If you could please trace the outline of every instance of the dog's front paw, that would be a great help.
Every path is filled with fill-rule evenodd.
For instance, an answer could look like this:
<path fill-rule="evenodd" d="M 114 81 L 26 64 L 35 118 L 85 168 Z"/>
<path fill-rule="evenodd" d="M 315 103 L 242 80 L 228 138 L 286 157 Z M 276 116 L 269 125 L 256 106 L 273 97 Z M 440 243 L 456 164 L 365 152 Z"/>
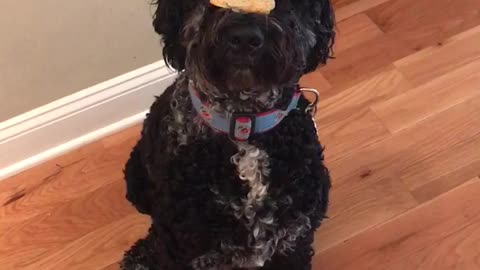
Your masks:
<path fill-rule="evenodd" d="M 194 259 L 191 264 L 193 269 L 196 270 L 222 270 L 226 269 L 225 265 L 225 261 L 223 257 L 220 254 L 212 252 L 201 256 Z"/>
<path fill-rule="evenodd" d="M 126 265 L 122 263 L 120 266 L 120 269 L 123 270 L 152 270 L 152 269 L 146 266 L 140 264 L 130 265 Z"/>

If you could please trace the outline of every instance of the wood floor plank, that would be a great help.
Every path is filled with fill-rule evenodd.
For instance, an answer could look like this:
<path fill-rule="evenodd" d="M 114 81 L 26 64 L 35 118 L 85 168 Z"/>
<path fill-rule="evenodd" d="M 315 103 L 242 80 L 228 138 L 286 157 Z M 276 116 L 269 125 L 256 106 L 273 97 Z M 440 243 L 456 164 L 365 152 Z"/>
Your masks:
<path fill-rule="evenodd" d="M 322 96 L 323 96 L 332 88 L 331 84 L 327 81 L 320 71 L 316 70 L 316 71 L 309 73 L 302 77 L 300 81 L 300 85 L 303 87 L 316 89 L 320 94 Z"/>
<path fill-rule="evenodd" d="M 414 269 L 453 269 L 458 270 L 469 269 L 476 270 L 480 269 L 480 262 L 478 259 L 480 247 L 480 217 L 475 220 L 466 227 L 458 231 L 453 231 L 451 234 L 435 243 L 427 248 L 422 249 L 403 260 L 398 260 L 391 263 L 388 267 L 393 270 Z"/>
<path fill-rule="evenodd" d="M 120 260 L 125 252 L 135 241 L 144 236 L 150 225 L 149 219 L 145 216 L 141 216 L 137 214 L 133 214 L 125 217 L 91 232 L 88 234 L 45 256 L 41 259 L 34 263 L 26 266 L 21 269 L 30 270 L 36 270 L 40 269 L 45 270 L 69 269 L 70 270 L 82 269 L 100 270 Z"/>
<path fill-rule="evenodd" d="M 319 68 L 319 70 L 331 84 L 334 89 L 343 89 L 351 87 L 366 79 L 378 74 L 392 66 L 393 62 L 410 54 L 416 51 L 405 44 L 395 36 L 390 34 L 384 34 L 375 38 L 349 48 L 335 55 L 336 58 L 330 61 L 326 66 Z"/>
<path fill-rule="evenodd" d="M 374 7 L 389 1 L 390 0 L 358 0 L 356 1 L 341 1 L 345 3 L 339 3 L 336 7 L 336 20 L 339 22 L 366 11 Z"/>
<path fill-rule="evenodd" d="M 55 251 L 70 242 L 90 232 L 115 221 L 123 217 L 136 212 L 125 199 L 125 184 L 121 181 L 116 181 L 84 196 L 66 203 L 48 212 L 36 216 L 28 220 L 19 223 L 5 222 L 0 219 L 0 230 L 2 233 L 0 236 L 0 265 L 8 269 L 18 269 L 35 261 L 40 259 L 50 252 Z M 17 255 L 22 253 L 22 257 Z"/>
<path fill-rule="evenodd" d="M 416 206 L 416 202 L 406 187 L 398 178 L 385 178 L 377 179 L 365 179 L 361 181 L 350 182 L 350 185 L 334 185 L 331 194 L 331 203 L 328 218 L 316 233 L 314 246 L 316 251 L 320 252 L 338 244 L 363 231 L 371 227 L 384 222 Z"/>
<path fill-rule="evenodd" d="M 337 7 L 337 9 L 351 4 L 357 1 L 358 0 L 332 0 L 332 4 L 333 4 L 336 9 Z"/>
<path fill-rule="evenodd" d="M 432 155 L 416 163 L 402 171 L 401 178 L 411 190 L 415 190 L 439 178 L 453 173 L 457 170 L 461 170 L 471 164 L 474 164 L 480 162 L 480 134 L 469 140 L 465 141 L 451 147 L 442 152 L 435 155 Z M 477 171 L 478 175 L 480 175 L 480 166 Z M 463 180 L 467 180 L 473 177 L 473 176 Z"/>
<path fill-rule="evenodd" d="M 0 208 L 0 219 L 3 222 L 17 222 L 20 220 L 25 220 L 46 212 L 70 200 L 75 199 L 122 178 L 122 168 L 123 164 L 117 159 L 110 159 L 106 153 L 100 150 L 91 158 L 80 160 L 79 162 L 66 166 L 59 167 L 57 171 L 46 179 L 38 186 L 30 190 L 27 190 L 25 195 L 17 200 L 1 207 Z"/>
<path fill-rule="evenodd" d="M 334 45 L 334 52 L 339 53 L 347 49 L 373 39 L 383 34 L 383 33 L 378 27 L 368 16 L 363 13 L 359 14 L 351 17 L 341 22 L 337 26 L 336 41 Z"/>
<path fill-rule="evenodd" d="M 480 162 L 476 161 L 468 164 L 436 179 L 412 191 L 411 192 L 413 196 L 419 203 L 423 203 L 433 199 L 440 195 L 444 194 L 462 184 L 466 182 L 473 177 L 480 175 Z"/>
<path fill-rule="evenodd" d="M 115 151 L 121 156 L 125 156 L 125 160 L 129 156 L 131 149 L 136 143 L 140 137 L 141 133 L 142 125 L 139 124 L 126 129 L 119 132 L 111 136 L 106 137 L 101 139 L 101 143 L 104 147 L 106 149 L 111 153 Z"/>
<path fill-rule="evenodd" d="M 337 184 L 348 184 L 357 181 L 365 181 L 364 178 L 372 178 L 395 177 L 401 175 L 402 171 L 416 163 L 429 157 L 434 156 L 463 142 L 470 140 L 475 137 L 480 133 L 480 109 L 472 105 L 471 101 L 457 105 L 425 121 L 421 122 L 414 126 L 406 129 L 378 143 L 369 146 L 345 158 L 331 162 L 329 165 L 332 175 Z"/>
<path fill-rule="evenodd" d="M 402 215 L 382 225 L 370 229 L 332 248 L 319 253 L 314 258 L 314 269 L 342 270 L 355 269 L 355 270 L 396 269 L 479 269 L 478 252 L 480 243 L 478 236 L 480 209 L 480 204 L 477 203 L 480 196 L 480 179 L 476 178 L 436 199 Z"/>
<path fill-rule="evenodd" d="M 478 109 L 480 109 L 480 99 L 478 98 L 472 100 L 471 99 L 470 104 L 472 104 L 472 106 L 474 106 Z"/>
<path fill-rule="evenodd" d="M 119 262 L 116 262 L 102 269 L 103 270 L 120 270 L 120 267 Z"/>
<path fill-rule="evenodd" d="M 53 176 L 58 173 L 59 169 L 63 167 L 68 167 L 85 159 L 93 152 L 102 150 L 101 143 L 99 142 L 95 142 L 85 147 L 75 150 L 53 160 L 50 160 L 41 165 L 30 169 L 3 181 L 0 181 L 0 207 L 5 206 L 15 201 L 24 196 L 31 190 L 35 190 L 45 182 L 50 181 Z"/>
<path fill-rule="evenodd" d="M 22 269 L 25 265 L 37 261 L 52 252 L 57 250 L 66 244 L 104 225 L 119 219 L 135 211 L 124 198 L 125 194 L 122 169 L 132 146 L 138 137 L 138 126 L 105 138 L 100 141 L 93 143 L 4 181 L 0 182 L 0 192 L 2 200 L 6 200 L 0 208 L 0 232 L 0 263 L 3 269 Z"/>
<path fill-rule="evenodd" d="M 321 140 L 326 146 L 327 161 L 336 163 L 336 159 L 348 156 L 353 152 L 372 143 L 382 140 L 390 136 L 386 129 L 368 109 L 368 105 L 385 100 L 402 93 L 409 89 L 410 85 L 399 72 L 392 68 L 336 95 L 321 101 L 317 115 L 317 124 Z M 334 177 L 339 172 L 332 166 L 332 174 L 334 178 L 334 183 L 332 191 L 332 203 L 329 214 L 331 218 L 327 221 L 317 235 L 317 239 L 315 247 L 318 250 L 326 249 L 369 227 L 387 220 L 415 206 L 416 202 L 402 182 L 396 177 L 371 178 L 365 171 L 359 181 L 349 181 L 348 185 L 342 184 L 343 180 Z"/>
<path fill-rule="evenodd" d="M 369 9 L 366 13 L 379 27 L 385 34 L 337 54 L 336 59 L 320 69 L 325 78 L 335 87 L 348 87 L 367 77 L 371 76 L 396 61 L 424 48 L 431 46 L 461 32 L 480 24 L 480 14 L 477 0 L 463 0 L 461 5 L 449 0 L 437 0 L 433 6 L 430 1 L 420 0 L 391 0 Z M 448 11 L 446 16 L 444 10 Z"/>
<path fill-rule="evenodd" d="M 478 150 L 480 148 L 479 144 L 480 136 L 477 136 L 471 140 L 468 140 L 452 147 L 433 157 L 421 161 L 408 168 L 407 173 L 402 177 L 407 184 L 411 182 L 415 183 L 416 188 L 410 188 L 413 196 L 420 203 L 430 200 L 462 184 L 470 179 L 480 175 L 480 154 Z M 414 174 L 414 170 L 421 175 L 421 178 Z"/>
<path fill-rule="evenodd" d="M 418 50 L 437 44 L 452 36 L 476 26 L 480 24 L 480 18 L 479 5 L 477 0 L 462 0 L 460 5 L 458 1 L 444 0 L 438 0 L 434 2 L 422 0 L 391 0 L 367 11 L 368 16 L 386 33 L 395 35 L 407 45 Z"/>
<path fill-rule="evenodd" d="M 470 63 L 480 59 L 480 25 L 449 38 L 445 42 L 440 42 L 432 46 L 397 61 L 393 64 L 406 76 L 407 79 L 415 85 L 420 85 Z"/>
<path fill-rule="evenodd" d="M 480 60 L 465 65 L 456 70 L 436 78 L 430 82 L 392 98 L 384 102 L 372 105 L 372 109 L 388 128 L 393 133 L 397 132 L 416 123 L 453 106 L 480 95 L 480 91 L 478 87 L 480 84 Z"/>
<path fill-rule="evenodd" d="M 368 145 L 388 137 L 390 134 L 383 124 L 369 109 L 369 105 L 378 103 L 407 91 L 410 87 L 409 83 L 405 81 L 402 75 L 393 68 L 391 68 L 350 88 L 343 91 L 334 96 L 325 99 L 321 99 L 316 116 L 317 126 L 322 142 L 327 145 L 326 152 L 327 158 L 331 161 L 343 157 Z"/>
<path fill-rule="evenodd" d="M 336 43 L 334 45 L 334 52 L 337 54 L 347 49 L 373 39 L 382 34 L 381 30 L 364 14 L 358 14 L 347 20 L 338 24 L 337 27 Z M 321 93 L 322 97 L 328 96 L 332 86 L 319 70 L 302 77 L 301 84 L 303 86 L 316 88 Z"/>
<path fill-rule="evenodd" d="M 390 136 L 390 134 L 381 121 L 376 116 L 376 115 L 367 108 L 356 111 L 353 111 L 349 114 L 328 125 L 322 125 L 320 120 L 317 125 L 319 135 L 323 144 L 328 145 L 325 150 L 325 156 L 330 161 L 336 160 L 349 155 L 353 152 L 357 151 L 371 144 L 382 140 Z"/>
<path fill-rule="evenodd" d="M 410 84 L 405 80 L 404 76 L 393 67 L 389 67 L 382 71 L 378 74 L 362 81 L 349 88 L 331 94 L 331 96 L 324 95 L 320 97 L 316 118 L 320 125 L 328 125 L 356 111 L 370 107 L 372 105 L 383 102 L 403 93 L 411 88 Z"/>
<path fill-rule="evenodd" d="M 115 181 L 123 178 L 123 167 L 134 142 L 138 135 L 133 136 L 125 131 L 113 136 L 121 141 L 123 137 L 128 137 L 124 142 L 110 147 L 104 144 L 110 137 L 105 138 L 105 141 L 98 141 L 68 154 L 49 161 L 45 164 L 8 179 L 0 182 L 0 197 L 3 201 L 0 205 L 0 222 L 5 223 L 16 223 L 50 211 L 66 202 L 83 196 Z"/>

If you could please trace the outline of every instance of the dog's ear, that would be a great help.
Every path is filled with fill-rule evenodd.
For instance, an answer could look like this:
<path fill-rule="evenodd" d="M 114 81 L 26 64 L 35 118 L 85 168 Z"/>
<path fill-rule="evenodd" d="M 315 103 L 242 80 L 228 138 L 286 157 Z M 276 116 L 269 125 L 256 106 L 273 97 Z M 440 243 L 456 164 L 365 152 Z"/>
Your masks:
<path fill-rule="evenodd" d="M 331 0 L 309 0 L 310 4 L 309 12 L 313 12 L 312 17 L 314 20 L 312 29 L 316 38 L 316 44 L 310 52 L 307 58 L 305 73 L 313 71 L 321 64 L 325 64 L 329 58 L 331 58 L 333 52 L 332 48 L 335 40 L 335 33 L 334 29 L 335 25 L 335 18 L 333 8 L 331 4 Z"/>
<path fill-rule="evenodd" d="M 181 34 L 184 22 L 184 16 L 187 11 L 185 1 L 191 1 L 189 0 L 157 0 L 152 4 L 156 5 L 156 9 L 153 21 L 153 25 L 155 32 L 162 36 L 163 44 L 163 57 L 168 65 L 177 70 L 183 70 L 185 66 L 186 49 L 181 43 Z"/>

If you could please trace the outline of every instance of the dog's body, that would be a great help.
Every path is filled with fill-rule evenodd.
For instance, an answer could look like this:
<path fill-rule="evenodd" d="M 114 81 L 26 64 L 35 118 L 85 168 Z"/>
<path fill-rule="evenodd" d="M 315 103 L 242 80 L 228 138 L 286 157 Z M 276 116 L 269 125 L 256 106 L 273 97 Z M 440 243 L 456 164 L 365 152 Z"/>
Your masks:
<path fill-rule="evenodd" d="M 333 41 L 331 5 L 327 0 L 277 0 L 277 8 L 267 17 L 239 14 L 209 6 L 207 2 L 191 0 L 160 0 L 154 24 L 158 33 L 164 36 L 165 46 L 164 50 L 167 61 L 181 72 L 177 80 L 154 103 L 145 121 L 141 139 L 135 147 L 126 165 L 127 197 L 139 211 L 152 217 L 152 225 L 147 237 L 138 241 L 126 254 L 121 267 L 127 270 L 140 269 L 163 270 L 212 269 L 311 269 L 313 233 L 318 228 L 327 211 L 330 178 L 324 165 L 322 151 L 311 115 L 306 110 L 308 101 L 302 96 L 298 105 L 278 125 L 266 132 L 251 134 L 247 140 L 240 141 L 215 131 L 199 116 L 199 112 L 193 107 L 190 87 L 197 89 L 202 100 L 209 103 L 216 112 L 228 116 L 236 112 L 258 113 L 288 105 L 296 91 L 299 77 L 326 60 Z M 258 25 L 262 36 L 262 45 L 255 44 L 255 51 L 242 52 L 241 62 L 236 58 L 240 52 L 231 53 L 232 47 L 220 51 L 216 38 L 225 34 L 225 28 L 251 23 Z M 270 68 L 274 74 L 265 73 L 264 68 Z M 306 39 L 298 44 L 291 43 L 299 39 Z M 307 12 L 304 18 L 300 19 L 300 12 Z M 218 67 L 220 59 L 223 69 Z M 208 55 L 207 51 L 217 49 Z"/>

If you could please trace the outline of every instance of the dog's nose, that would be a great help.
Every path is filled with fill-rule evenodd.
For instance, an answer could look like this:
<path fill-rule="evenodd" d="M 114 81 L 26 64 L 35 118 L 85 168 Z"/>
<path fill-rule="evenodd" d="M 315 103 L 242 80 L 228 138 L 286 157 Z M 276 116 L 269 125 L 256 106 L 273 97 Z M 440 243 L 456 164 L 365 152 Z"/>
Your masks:
<path fill-rule="evenodd" d="M 240 26 L 231 27 L 226 34 L 225 39 L 227 46 L 231 49 L 236 52 L 252 52 L 262 47 L 264 43 L 264 36 L 262 32 L 259 27 L 253 26 L 242 25 Z"/>

